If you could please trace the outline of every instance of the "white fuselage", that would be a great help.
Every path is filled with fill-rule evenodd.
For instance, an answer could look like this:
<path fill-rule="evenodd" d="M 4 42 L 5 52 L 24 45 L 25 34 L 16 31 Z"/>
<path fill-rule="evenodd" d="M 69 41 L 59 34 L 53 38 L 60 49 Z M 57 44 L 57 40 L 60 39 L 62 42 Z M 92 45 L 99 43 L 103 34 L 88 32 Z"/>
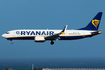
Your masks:
<path fill-rule="evenodd" d="M 43 37 L 45 37 L 53 35 L 61 32 L 61 30 L 47 30 L 49 29 L 45 30 L 32 30 L 25 29 L 21 30 L 15 30 L 9 31 L 1 36 L 3 37 L 10 40 L 14 40 L 18 39 L 23 40 L 21 39 L 26 40 L 31 39 L 29 40 L 33 39 L 32 40 L 36 37 L 38 36 Z M 59 40 L 66 40 L 79 39 L 86 37 L 91 37 L 91 32 L 95 32 L 95 31 L 81 30 L 67 30 L 66 29 L 65 34 L 62 34 L 58 36 L 62 38 L 59 38 Z"/>

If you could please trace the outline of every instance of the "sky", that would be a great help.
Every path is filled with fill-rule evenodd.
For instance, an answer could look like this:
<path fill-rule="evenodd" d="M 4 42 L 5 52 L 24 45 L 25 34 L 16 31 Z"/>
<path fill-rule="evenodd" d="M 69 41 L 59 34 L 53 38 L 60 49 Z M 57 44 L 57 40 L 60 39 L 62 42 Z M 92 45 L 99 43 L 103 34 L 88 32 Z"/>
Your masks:
<path fill-rule="evenodd" d="M 105 35 L 105 31 L 104 33 L 105 27 L 105 23 L 104 25 L 105 19 L 104 11 L 105 13 L 105 0 L 0 0 L 0 35 L 4 34 L 6 32 L 11 30 L 22 29 L 60 29 L 62 30 L 65 25 L 68 25 L 68 30 L 73 29 L 77 29 L 86 26 L 91 20 L 98 12 L 103 12 L 103 14 L 100 25 L 99 30 L 103 30 L 102 34 L 97 35 L 91 38 L 89 38 L 78 40 L 60 41 L 53 41 L 55 42 L 54 45 L 50 45 L 50 41 L 47 41 L 43 43 L 35 43 L 34 40 L 13 40 L 14 45 L 11 45 L 11 41 L 4 39 L 1 35 L 0 40 L 0 60 L 5 59 L 53 59 L 80 58 L 105 58 Z"/>

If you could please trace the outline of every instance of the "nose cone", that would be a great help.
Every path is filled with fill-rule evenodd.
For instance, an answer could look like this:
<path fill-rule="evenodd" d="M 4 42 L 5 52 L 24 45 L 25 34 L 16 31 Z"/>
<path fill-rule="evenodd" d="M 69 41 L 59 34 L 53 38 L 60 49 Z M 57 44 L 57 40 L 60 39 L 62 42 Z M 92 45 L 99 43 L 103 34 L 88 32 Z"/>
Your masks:
<path fill-rule="evenodd" d="M 5 38 L 5 35 L 3 33 L 2 37 Z"/>

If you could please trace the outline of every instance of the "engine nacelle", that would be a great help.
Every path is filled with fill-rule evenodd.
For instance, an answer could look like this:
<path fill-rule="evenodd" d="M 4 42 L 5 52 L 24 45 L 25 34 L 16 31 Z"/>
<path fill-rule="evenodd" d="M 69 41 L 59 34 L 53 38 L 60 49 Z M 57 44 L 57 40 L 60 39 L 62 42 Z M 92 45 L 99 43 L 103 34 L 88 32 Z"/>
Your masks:
<path fill-rule="evenodd" d="M 39 37 L 35 37 L 35 42 L 45 42 L 45 38 L 43 37 L 37 36 Z"/>

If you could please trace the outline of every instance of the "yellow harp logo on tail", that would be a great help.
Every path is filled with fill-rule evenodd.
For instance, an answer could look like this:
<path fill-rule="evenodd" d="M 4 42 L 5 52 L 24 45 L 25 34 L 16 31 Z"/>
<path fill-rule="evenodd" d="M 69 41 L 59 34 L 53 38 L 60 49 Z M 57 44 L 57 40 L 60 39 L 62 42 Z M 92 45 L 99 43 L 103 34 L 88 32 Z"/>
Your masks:
<path fill-rule="evenodd" d="M 100 20 L 94 19 L 96 20 L 92 20 L 92 24 L 97 28 L 98 24 L 99 24 Z"/>

